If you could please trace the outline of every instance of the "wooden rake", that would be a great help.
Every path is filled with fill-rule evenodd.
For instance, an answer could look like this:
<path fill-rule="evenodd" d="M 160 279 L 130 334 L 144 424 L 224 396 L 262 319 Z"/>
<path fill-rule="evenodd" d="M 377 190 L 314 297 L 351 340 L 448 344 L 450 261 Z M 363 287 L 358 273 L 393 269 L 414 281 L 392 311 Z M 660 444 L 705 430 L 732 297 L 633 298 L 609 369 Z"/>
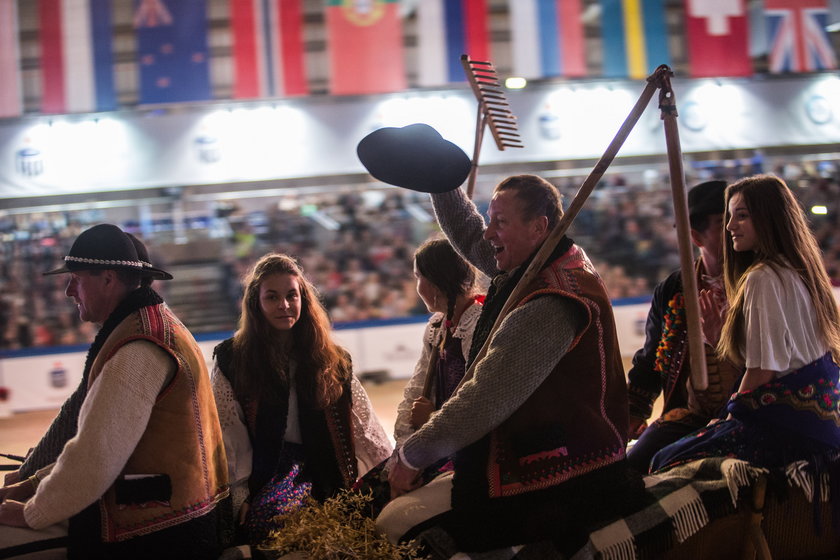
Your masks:
<path fill-rule="evenodd" d="M 471 60 L 465 53 L 461 58 L 461 62 L 478 104 L 475 140 L 471 169 L 466 190 L 468 197 L 472 199 L 478 167 L 479 155 L 485 128 L 489 128 L 498 149 L 503 151 L 507 148 L 524 148 L 523 144 L 517 128 L 516 117 L 511 111 L 497 74 L 491 62 Z"/>
<path fill-rule="evenodd" d="M 479 156 L 485 129 L 489 128 L 499 150 L 524 147 L 519 134 L 515 116 L 511 111 L 497 74 L 491 62 L 472 60 L 464 53 L 460 58 L 465 73 L 478 103 L 474 150 L 466 190 L 468 197 L 472 199 L 478 170 Z M 427 399 L 431 398 L 432 380 L 436 368 L 443 336 L 433 346 L 423 385 L 422 396 Z"/>

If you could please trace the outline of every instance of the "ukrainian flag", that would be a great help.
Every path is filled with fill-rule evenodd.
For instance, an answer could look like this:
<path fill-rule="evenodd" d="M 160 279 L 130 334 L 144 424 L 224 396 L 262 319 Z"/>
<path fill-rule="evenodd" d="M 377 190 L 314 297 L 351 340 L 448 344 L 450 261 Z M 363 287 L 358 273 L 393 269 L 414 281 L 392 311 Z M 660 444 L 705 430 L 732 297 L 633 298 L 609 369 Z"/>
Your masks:
<path fill-rule="evenodd" d="M 603 75 L 609 77 L 629 77 L 633 79 L 642 79 L 647 77 L 661 64 L 670 64 L 664 6 L 663 0 L 600 0 L 602 10 L 603 64 Z"/>

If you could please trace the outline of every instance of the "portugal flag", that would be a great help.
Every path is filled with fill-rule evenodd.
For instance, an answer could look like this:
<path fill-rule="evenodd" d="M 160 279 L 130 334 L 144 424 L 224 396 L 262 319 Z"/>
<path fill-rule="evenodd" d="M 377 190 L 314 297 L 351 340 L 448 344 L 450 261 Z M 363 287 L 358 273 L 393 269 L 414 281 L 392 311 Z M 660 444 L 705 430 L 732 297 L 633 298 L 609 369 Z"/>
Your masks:
<path fill-rule="evenodd" d="M 398 0 L 328 0 L 326 15 L 328 42 L 331 93 L 337 95 L 383 93 L 404 90 L 406 85 L 401 26 Z"/>

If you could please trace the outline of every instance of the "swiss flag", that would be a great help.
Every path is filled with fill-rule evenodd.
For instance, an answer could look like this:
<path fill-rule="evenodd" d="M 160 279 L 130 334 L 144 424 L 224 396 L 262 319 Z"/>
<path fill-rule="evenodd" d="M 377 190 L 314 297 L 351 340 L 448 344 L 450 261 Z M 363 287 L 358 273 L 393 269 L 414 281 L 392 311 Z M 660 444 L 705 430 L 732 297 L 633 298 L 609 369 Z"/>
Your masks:
<path fill-rule="evenodd" d="M 749 36 L 745 0 L 685 0 L 686 30 L 690 71 L 692 77 L 744 76 L 752 75 L 752 67 L 749 52 Z"/>

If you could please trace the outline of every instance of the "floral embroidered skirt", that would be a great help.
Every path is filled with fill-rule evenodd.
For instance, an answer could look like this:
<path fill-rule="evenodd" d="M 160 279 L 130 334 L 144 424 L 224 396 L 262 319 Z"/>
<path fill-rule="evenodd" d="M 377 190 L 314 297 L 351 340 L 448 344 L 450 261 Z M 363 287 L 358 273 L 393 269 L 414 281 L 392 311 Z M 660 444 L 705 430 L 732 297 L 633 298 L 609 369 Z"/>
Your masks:
<path fill-rule="evenodd" d="M 838 386 L 838 366 L 832 360 L 829 353 L 818 360 L 784 376 L 749 391 L 735 393 L 726 406 L 732 418 L 701 429 L 660 450 L 652 459 L 652 470 L 657 470 L 712 456 L 735 457 L 769 469 L 780 468 L 799 459 L 819 465 L 835 461 L 840 453 L 840 390 Z"/>
<path fill-rule="evenodd" d="M 274 518 L 278 516 L 291 513 L 304 506 L 312 491 L 312 479 L 307 475 L 304 463 L 303 446 L 286 442 L 281 455 L 275 475 L 252 497 L 245 521 L 245 530 L 249 543 L 263 543 L 271 532 L 283 526 Z"/>

